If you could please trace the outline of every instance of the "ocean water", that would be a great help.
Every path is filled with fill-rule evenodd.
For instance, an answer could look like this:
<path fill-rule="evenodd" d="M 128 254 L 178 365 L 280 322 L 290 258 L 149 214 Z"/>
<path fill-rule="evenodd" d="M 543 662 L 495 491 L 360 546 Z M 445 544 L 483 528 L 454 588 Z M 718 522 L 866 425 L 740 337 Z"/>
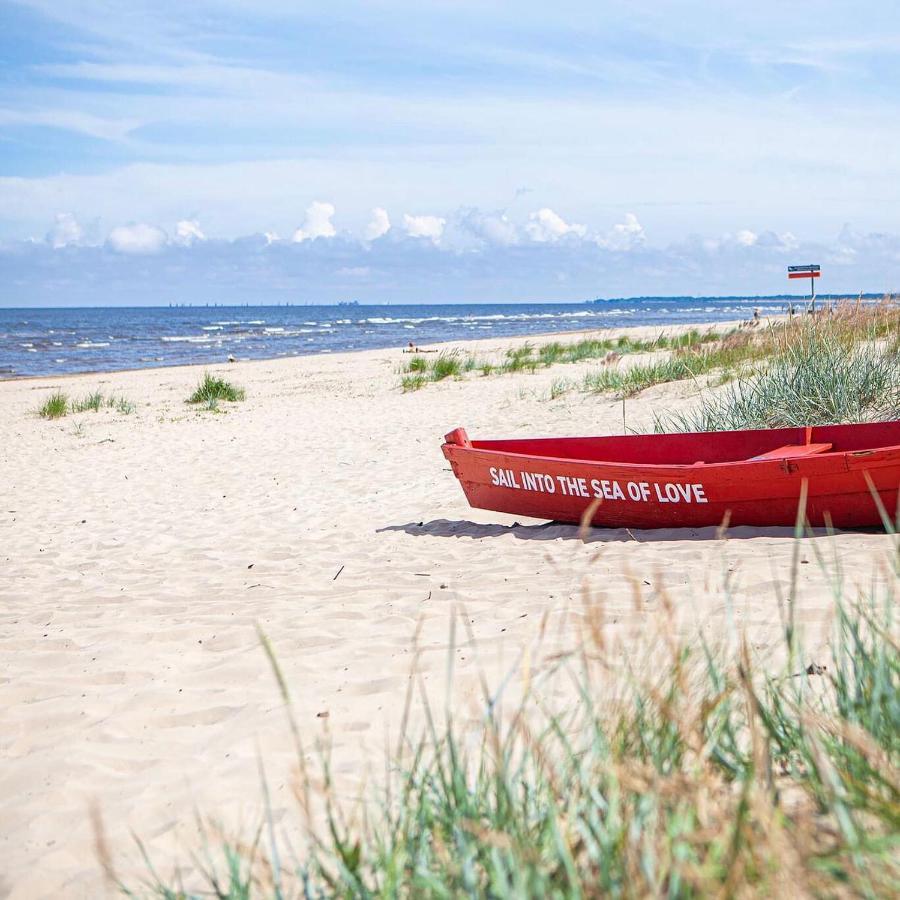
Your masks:
<path fill-rule="evenodd" d="M 709 322 L 751 317 L 757 307 L 763 316 L 785 312 L 788 301 L 766 300 L 644 298 L 575 304 L 355 305 L 325 306 L 30 309 L 0 309 L 0 378 L 100 371 L 225 361 L 230 354 L 239 359 L 261 359 L 424 344 L 443 341 L 549 333 L 593 328 Z"/>

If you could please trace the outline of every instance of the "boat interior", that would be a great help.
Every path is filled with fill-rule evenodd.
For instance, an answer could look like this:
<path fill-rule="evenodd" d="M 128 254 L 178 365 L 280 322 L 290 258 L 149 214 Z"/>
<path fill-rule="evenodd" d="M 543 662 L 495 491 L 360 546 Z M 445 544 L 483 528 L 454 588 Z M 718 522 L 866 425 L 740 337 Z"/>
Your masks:
<path fill-rule="evenodd" d="M 547 438 L 500 440 L 477 440 L 469 442 L 473 448 L 528 456 L 653 465 L 691 465 L 746 461 L 768 461 L 824 454 L 874 450 L 900 446 L 900 421 L 865 424 L 701 433 L 626 435 L 598 437 Z"/>

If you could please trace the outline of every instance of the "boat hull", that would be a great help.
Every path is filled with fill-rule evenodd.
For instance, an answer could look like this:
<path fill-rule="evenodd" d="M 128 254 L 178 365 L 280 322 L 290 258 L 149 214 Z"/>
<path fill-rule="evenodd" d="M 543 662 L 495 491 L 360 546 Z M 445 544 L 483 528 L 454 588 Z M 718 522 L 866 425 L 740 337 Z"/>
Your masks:
<path fill-rule="evenodd" d="M 576 523 L 587 521 L 596 526 L 646 529 L 729 525 L 788 526 L 795 524 L 802 495 L 805 499 L 805 515 L 810 525 L 844 528 L 876 526 L 896 517 L 900 479 L 900 423 L 895 424 L 899 446 L 865 447 L 816 455 L 755 460 L 747 459 L 709 463 L 673 464 L 582 459 L 527 452 L 536 449 L 558 453 L 582 441 L 583 452 L 602 453 L 604 439 L 576 439 L 470 443 L 461 429 L 448 435 L 443 450 L 472 507 L 541 519 Z M 854 426 L 835 426 L 830 429 L 816 429 L 816 438 L 832 436 L 835 429 Z M 717 434 L 680 436 L 715 442 Z M 785 431 L 772 432 L 774 442 L 784 439 Z M 759 447 L 759 432 L 752 437 Z"/>

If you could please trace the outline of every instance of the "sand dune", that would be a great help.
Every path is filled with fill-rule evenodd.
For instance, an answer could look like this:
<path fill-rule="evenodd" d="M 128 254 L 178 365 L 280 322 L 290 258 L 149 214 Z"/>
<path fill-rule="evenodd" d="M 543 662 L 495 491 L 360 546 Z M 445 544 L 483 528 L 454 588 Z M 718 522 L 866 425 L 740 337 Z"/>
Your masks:
<path fill-rule="evenodd" d="M 257 637 L 256 624 L 270 637 L 291 688 L 301 732 L 309 746 L 328 729 L 340 788 L 350 797 L 383 767 L 384 744 L 399 726 L 417 626 L 424 679 L 437 698 L 444 696 L 450 612 L 463 607 L 478 646 L 460 637 L 453 690 L 459 709 L 476 708 L 478 667 L 497 678 L 535 636 L 542 616 L 559 647 L 573 639 L 585 590 L 604 600 L 608 628 L 628 639 L 660 615 L 663 588 L 679 610 L 685 627 L 725 630 L 724 579 L 730 582 L 735 620 L 761 649 L 778 642 L 777 594 L 788 582 L 792 544 L 788 529 L 736 529 L 720 542 L 711 530 L 654 532 L 595 531 L 583 542 L 574 529 L 469 509 L 439 450 L 442 434 L 461 424 L 474 436 L 605 433 L 622 430 L 622 403 L 577 393 L 548 400 L 549 384 L 558 375 L 576 377 L 588 364 L 543 372 L 442 382 L 408 395 L 398 391 L 399 350 L 212 366 L 247 388 L 247 400 L 219 415 L 199 412 L 183 404 L 202 370 L 186 368 L 0 382 L 0 711 L 0 897 L 98 897 L 102 881 L 94 852 L 89 808 L 100 807 L 111 846 L 124 872 L 141 871 L 129 830 L 141 834 L 164 870 L 192 849 L 194 809 L 220 816 L 229 827 L 254 824 L 260 808 L 259 753 L 263 757 L 277 817 L 292 815 L 292 746 L 280 698 Z M 805 542 L 797 608 L 815 654 L 828 622 L 832 594 L 817 555 L 840 561 L 846 586 L 868 586 L 891 546 L 884 534 L 844 533 Z M 33 412 L 39 402 L 58 385 L 74 396 L 98 388 L 136 402 L 133 416 L 107 410 L 43 422 Z M 654 407 L 691 403 L 692 385 L 654 387 L 624 407 L 629 427 L 648 424 Z"/>

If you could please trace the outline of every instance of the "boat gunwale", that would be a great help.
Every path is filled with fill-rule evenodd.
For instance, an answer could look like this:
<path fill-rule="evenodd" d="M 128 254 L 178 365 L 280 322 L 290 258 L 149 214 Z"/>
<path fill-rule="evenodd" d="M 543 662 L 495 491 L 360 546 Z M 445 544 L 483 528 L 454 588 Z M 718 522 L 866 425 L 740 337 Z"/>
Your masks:
<path fill-rule="evenodd" d="M 852 450 L 828 451 L 805 457 L 787 457 L 776 459 L 756 459 L 752 458 L 709 463 L 701 461 L 694 463 L 647 463 L 621 462 L 599 459 L 585 459 L 577 457 L 566 457 L 544 456 L 490 448 L 482 448 L 472 444 L 466 446 L 444 442 L 443 448 L 452 448 L 456 451 L 494 454 L 555 463 L 575 463 L 589 465 L 624 468 L 635 470 L 682 470 L 695 473 L 699 470 L 707 470 L 713 468 L 744 466 L 750 464 L 772 464 L 781 467 L 784 461 L 799 458 L 807 460 L 816 459 L 833 459 L 857 456 L 876 457 L 892 451 L 900 453 L 900 443 L 874 448 L 859 448 Z M 694 432 L 693 434 L 715 434 L 718 432 Z"/>

